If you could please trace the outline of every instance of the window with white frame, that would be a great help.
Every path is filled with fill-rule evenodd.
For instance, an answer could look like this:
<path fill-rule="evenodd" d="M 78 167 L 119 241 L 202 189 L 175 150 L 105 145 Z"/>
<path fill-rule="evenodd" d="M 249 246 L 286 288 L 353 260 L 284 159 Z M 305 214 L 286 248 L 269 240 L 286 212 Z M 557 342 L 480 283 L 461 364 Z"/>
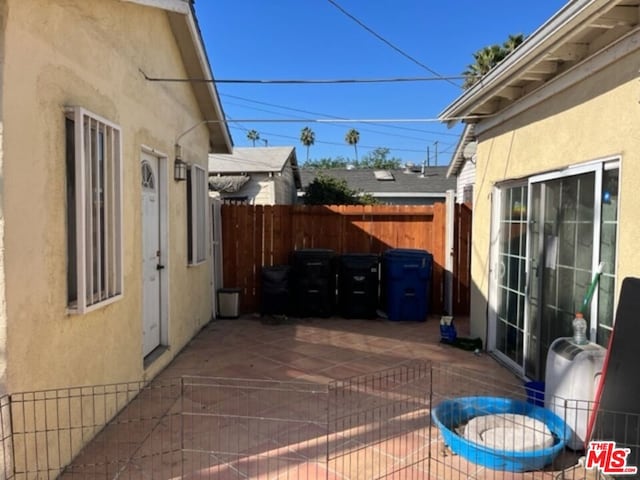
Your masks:
<path fill-rule="evenodd" d="M 206 206 L 207 202 L 207 175 L 204 169 L 197 165 L 193 165 L 190 170 L 187 180 L 187 219 L 188 223 L 187 227 L 188 237 L 188 264 L 193 265 L 203 263 L 206 259 L 206 249 L 207 233 L 206 222 L 207 210 Z"/>
<path fill-rule="evenodd" d="M 121 131 L 118 126 L 79 107 L 66 109 L 66 124 L 67 256 L 67 273 L 68 309 L 76 313 L 83 313 L 99 307 L 120 297 L 123 291 L 122 248 L 122 172 Z"/>

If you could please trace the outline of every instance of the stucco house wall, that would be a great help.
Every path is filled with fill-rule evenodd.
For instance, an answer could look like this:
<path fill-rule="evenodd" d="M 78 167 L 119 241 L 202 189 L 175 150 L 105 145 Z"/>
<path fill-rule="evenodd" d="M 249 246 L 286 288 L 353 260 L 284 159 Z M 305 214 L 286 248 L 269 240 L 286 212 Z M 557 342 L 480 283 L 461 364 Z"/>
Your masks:
<path fill-rule="evenodd" d="M 637 240 L 640 235 L 640 224 L 637 220 L 637 213 L 640 209 L 640 196 L 636 193 L 640 178 L 640 137 L 636 132 L 640 119 L 638 101 L 640 90 L 637 80 L 637 66 L 640 61 L 640 52 L 636 50 L 584 79 L 492 129 L 480 133 L 477 156 L 473 232 L 471 319 L 471 334 L 485 337 L 487 322 L 487 297 L 489 285 L 496 273 L 490 264 L 490 249 L 492 242 L 497 241 L 491 233 L 491 196 L 493 186 L 506 179 L 515 179 L 600 159 L 620 158 L 619 217 L 616 299 L 622 278 L 637 274 L 640 269 L 640 251 Z M 640 41 L 640 34 L 635 33 L 636 43 Z"/>
<path fill-rule="evenodd" d="M 166 13 L 159 9 L 113 0 L 84 0 L 57 2 L 46 0 L 7 0 L 4 44 L 3 99 L 2 120 L 4 125 L 2 175 L 4 180 L 3 207 L 5 226 L 6 307 L 8 320 L 6 350 L 8 391 L 22 391 L 67 386 L 140 380 L 154 376 L 211 317 L 210 260 L 198 266 L 187 267 L 186 215 L 187 205 L 185 182 L 174 182 L 172 172 L 175 137 L 204 119 L 190 85 L 150 83 L 141 76 L 140 69 L 152 74 L 186 77 L 185 68 Z M 120 126 L 123 158 L 123 259 L 124 293 L 120 300 L 83 315 L 67 313 L 66 256 L 65 116 L 63 108 L 78 105 Z M 162 187 L 167 189 L 169 228 L 166 271 L 169 279 L 169 349 L 148 368 L 144 368 L 141 341 L 141 184 L 140 163 L 142 145 L 166 155 L 168 177 Z M 207 169 L 209 133 L 205 125 L 195 129 L 182 142 L 184 160 Z"/>

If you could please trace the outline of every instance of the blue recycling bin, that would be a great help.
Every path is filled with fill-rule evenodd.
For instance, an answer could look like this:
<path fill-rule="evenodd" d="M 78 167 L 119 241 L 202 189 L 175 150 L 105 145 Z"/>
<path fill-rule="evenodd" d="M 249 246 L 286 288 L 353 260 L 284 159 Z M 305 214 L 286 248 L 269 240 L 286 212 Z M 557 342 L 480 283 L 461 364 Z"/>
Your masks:
<path fill-rule="evenodd" d="M 392 321 L 425 321 L 429 312 L 429 303 L 433 256 L 425 250 L 409 249 L 392 249 L 386 251 L 383 256 L 383 285 L 387 318 Z"/>

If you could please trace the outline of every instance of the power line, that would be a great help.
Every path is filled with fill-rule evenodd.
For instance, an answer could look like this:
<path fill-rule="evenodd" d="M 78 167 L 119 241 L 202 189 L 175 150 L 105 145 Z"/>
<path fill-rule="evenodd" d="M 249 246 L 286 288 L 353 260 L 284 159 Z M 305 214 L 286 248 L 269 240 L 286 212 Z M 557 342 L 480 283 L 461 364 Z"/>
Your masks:
<path fill-rule="evenodd" d="M 364 128 L 359 128 L 359 131 L 364 132 L 368 132 L 373 133 L 378 135 L 382 135 L 391 137 L 408 139 L 423 142 L 426 140 L 424 138 L 420 138 L 413 136 L 403 135 L 396 133 L 392 133 L 383 131 Z M 267 109 L 256 107 L 234 102 L 226 102 L 227 105 L 235 105 L 240 107 L 247 108 L 258 111 L 262 111 L 268 113 L 272 113 L 278 115 L 286 115 L 283 113 Z M 340 127 L 340 125 L 336 124 L 329 124 L 335 127 Z M 303 117 L 299 117 L 295 117 L 303 119 Z"/>
<path fill-rule="evenodd" d="M 432 77 L 408 77 L 386 78 L 356 79 L 352 78 L 348 79 L 222 79 L 188 78 L 154 77 L 148 76 L 144 71 L 140 70 L 146 80 L 152 82 L 185 83 L 204 83 L 227 84 L 297 84 L 301 85 L 310 84 L 348 84 L 371 83 L 396 83 L 449 80 L 454 79 L 460 79 L 465 78 L 462 76 L 454 76 L 446 77 L 442 76 Z"/>
<path fill-rule="evenodd" d="M 447 77 L 443 76 L 401 49 L 369 27 L 366 24 L 350 13 L 341 6 L 334 0 L 327 0 L 331 4 L 346 16 L 384 43 L 403 56 L 441 79 L 446 81 L 457 87 L 461 86 L 451 80 L 455 79 L 460 79 L 465 77 Z"/>
<path fill-rule="evenodd" d="M 299 142 L 299 138 L 297 137 L 269 132 L 263 132 L 262 133 L 271 137 L 277 137 L 295 140 L 297 142 Z M 415 153 L 423 153 L 426 151 L 423 149 L 411 149 L 388 147 L 393 151 Z M 326 141 L 316 140 L 313 144 L 318 144 L 336 146 L 349 146 L 345 143 L 332 142 Z M 373 146 L 357 144 L 359 148 L 374 149 L 380 146 Z M 250 130 L 240 125 L 230 127 L 240 129 L 244 131 Z M 237 123 L 234 120 L 233 123 Z"/>
<path fill-rule="evenodd" d="M 329 118 L 343 119 L 345 118 L 332 115 L 296 108 L 266 102 L 229 94 L 224 94 L 220 93 L 220 96 L 232 98 L 244 101 L 273 107 L 293 111 L 314 115 L 317 115 Z M 428 134 L 443 136 L 459 137 L 459 134 L 444 132 L 440 132 L 418 129 L 404 126 L 379 124 L 382 126 L 400 130 L 411 131 Z"/>
<path fill-rule="evenodd" d="M 287 118 L 283 119 L 263 118 L 235 119 L 234 122 L 251 123 L 319 123 L 323 124 L 334 123 L 441 123 L 453 121 L 471 120 L 477 120 L 491 118 L 492 114 L 487 115 L 478 115 L 442 118 L 362 118 L 345 119 L 307 118 Z M 220 120 L 207 120 L 208 123 L 226 123 L 229 119 L 222 119 Z"/>

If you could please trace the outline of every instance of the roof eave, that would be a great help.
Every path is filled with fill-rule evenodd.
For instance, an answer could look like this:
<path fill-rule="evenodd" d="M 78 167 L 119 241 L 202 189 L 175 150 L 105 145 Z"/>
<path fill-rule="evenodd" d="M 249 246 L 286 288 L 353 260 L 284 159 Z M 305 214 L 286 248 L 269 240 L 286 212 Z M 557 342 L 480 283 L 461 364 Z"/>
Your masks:
<path fill-rule="evenodd" d="M 499 90 L 507 85 L 514 77 L 522 74 L 530 64 L 548 51 L 551 46 L 560 42 L 567 33 L 575 26 L 585 21 L 590 16 L 609 4 L 609 0 L 574 0 L 566 5 L 532 34 L 513 52 L 502 62 L 495 67 L 477 83 L 463 93 L 439 114 L 440 120 L 453 127 L 459 120 L 478 121 L 482 119 L 483 115 L 474 115 L 473 110 L 491 99 Z"/>
<path fill-rule="evenodd" d="M 140 5 L 145 6 L 161 9 L 169 12 L 180 13 L 184 15 L 189 14 L 190 10 L 190 6 L 188 1 L 182 0 L 120 0 L 126 3 L 132 3 Z"/>
<path fill-rule="evenodd" d="M 465 161 L 463 154 L 466 145 L 475 138 L 474 128 L 473 124 L 467 124 L 465 127 L 457 145 L 449 167 L 446 174 L 446 178 L 450 178 L 452 176 L 456 176 L 461 170 Z"/>
<path fill-rule="evenodd" d="M 204 45 L 196 19 L 190 8 L 189 13 L 185 15 L 173 12 L 168 12 L 171 27 L 178 42 L 185 66 L 188 78 L 204 78 L 214 80 Z M 231 153 L 233 146 L 230 133 L 227 126 L 221 104 L 215 84 L 211 82 L 196 82 L 191 84 L 203 117 L 210 132 L 210 151 L 218 153 Z M 186 37 L 190 41 L 180 41 Z"/>
<path fill-rule="evenodd" d="M 204 78 L 214 80 L 198 24 L 190 1 L 186 0 L 121 0 L 121 1 L 163 10 L 167 12 L 171 28 L 179 48 L 185 67 L 186 73 L 189 78 Z M 231 153 L 233 145 L 216 87 L 213 82 L 199 82 L 191 84 L 204 120 L 210 133 L 210 151 L 220 153 Z"/>

